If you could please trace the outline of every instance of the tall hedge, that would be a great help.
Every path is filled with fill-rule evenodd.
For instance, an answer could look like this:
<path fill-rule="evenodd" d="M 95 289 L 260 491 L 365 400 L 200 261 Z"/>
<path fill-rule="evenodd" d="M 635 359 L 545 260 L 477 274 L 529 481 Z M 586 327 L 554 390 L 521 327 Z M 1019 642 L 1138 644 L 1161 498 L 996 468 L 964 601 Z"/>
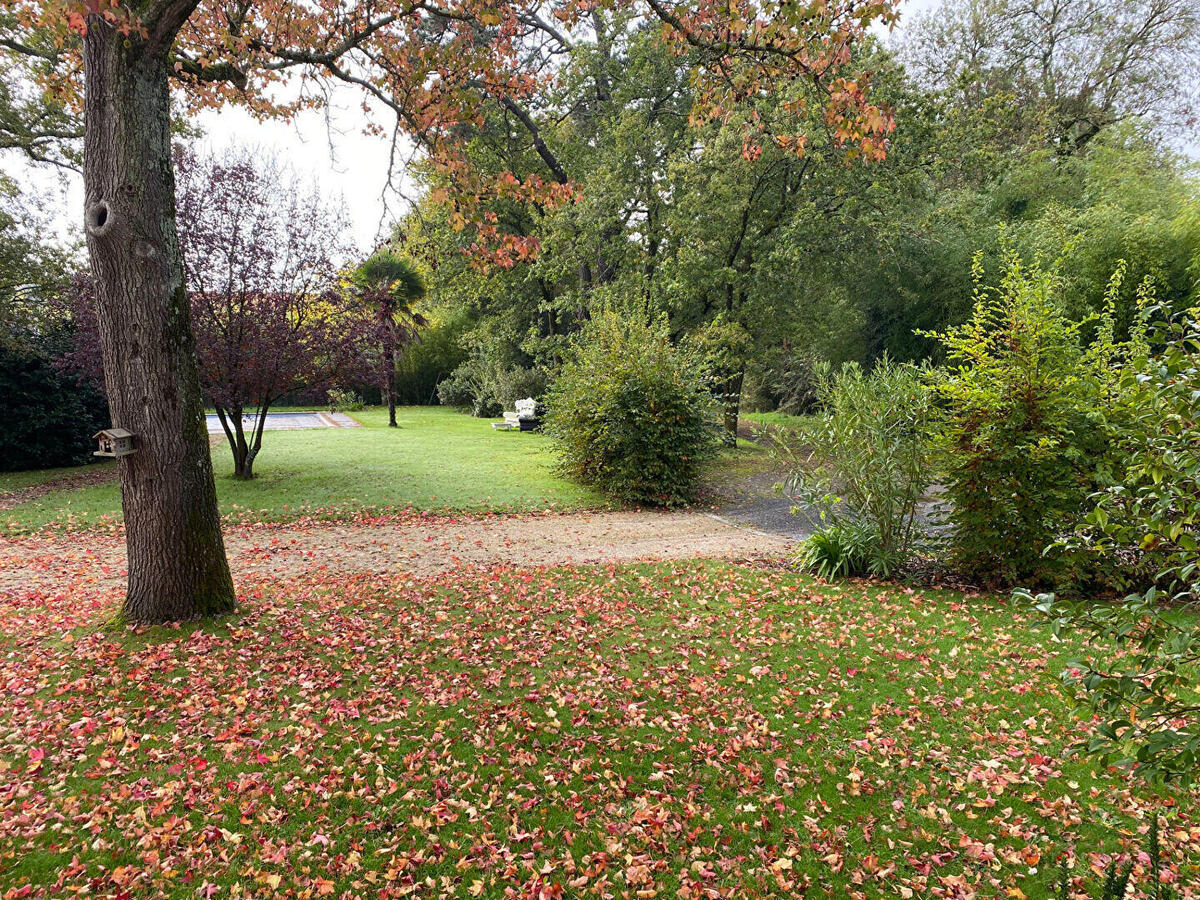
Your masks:
<path fill-rule="evenodd" d="M 92 460 L 92 434 L 109 424 L 107 404 L 101 393 L 93 387 L 55 368 L 51 361 L 42 355 L 20 352 L 0 346 L 0 397 L 4 398 L 5 418 L 0 424 L 0 470 L 13 471 L 78 465 Z"/>

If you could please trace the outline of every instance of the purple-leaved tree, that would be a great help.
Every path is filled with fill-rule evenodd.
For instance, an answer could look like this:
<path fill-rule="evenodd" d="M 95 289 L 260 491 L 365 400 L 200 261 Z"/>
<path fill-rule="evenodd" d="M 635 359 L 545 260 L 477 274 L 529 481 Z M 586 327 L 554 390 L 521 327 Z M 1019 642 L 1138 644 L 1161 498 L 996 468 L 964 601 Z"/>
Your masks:
<path fill-rule="evenodd" d="M 185 148 L 175 150 L 178 227 L 184 271 L 187 280 L 201 389 L 205 401 L 216 410 L 232 454 L 235 478 L 252 479 L 269 409 L 288 394 L 370 379 L 378 367 L 379 321 L 343 290 L 340 266 L 353 249 L 346 241 L 347 224 L 341 211 L 276 163 L 241 150 L 205 157 Z M 90 278 L 79 277 L 75 293 L 76 346 L 67 365 L 102 380 L 100 341 Z"/>
<path fill-rule="evenodd" d="M 178 220 L 185 275 L 190 291 L 201 385 L 206 401 L 216 409 L 233 455 L 235 477 L 249 479 L 262 444 L 266 416 L 273 403 L 300 389 L 314 390 L 365 378 L 370 370 L 367 349 L 377 345 L 378 324 L 355 303 L 348 303 L 339 283 L 340 266 L 354 249 L 346 241 L 348 226 L 342 211 L 283 171 L 274 160 L 257 158 L 246 151 L 206 157 L 181 149 L 175 157 Z"/>

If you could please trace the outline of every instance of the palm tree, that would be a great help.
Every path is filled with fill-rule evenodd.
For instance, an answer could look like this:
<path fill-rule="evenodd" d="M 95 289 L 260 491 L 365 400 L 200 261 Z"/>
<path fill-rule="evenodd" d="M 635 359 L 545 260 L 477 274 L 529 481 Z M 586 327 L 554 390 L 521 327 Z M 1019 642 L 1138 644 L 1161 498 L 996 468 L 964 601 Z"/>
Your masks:
<path fill-rule="evenodd" d="M 382 343 L 384 371 L 382 389 L 387 399 L 390 427 L 397 427 L 396 414 L 395 374 L 397 349 L 416 339 L 418 328 L 428 323 L 412 306 L 426 295 L 426 287 L 420 274 L 410 262 L 387 248 L 379 249 L 352 273 L 351 280 L 355 292 L 361 302 L 372 307 L 377 315 Z"/>

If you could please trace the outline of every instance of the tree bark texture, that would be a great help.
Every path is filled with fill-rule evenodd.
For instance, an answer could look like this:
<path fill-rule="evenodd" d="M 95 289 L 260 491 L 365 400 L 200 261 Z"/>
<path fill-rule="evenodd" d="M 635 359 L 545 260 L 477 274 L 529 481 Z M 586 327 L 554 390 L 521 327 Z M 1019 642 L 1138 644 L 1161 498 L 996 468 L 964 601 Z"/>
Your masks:
<path fill-rule="evenodd" d="M 235 589 L 225 555 L 175 220 L 174 178 L 171 159 L 168 53 L 176 31 L 191 10 L 171 9 L 178 23 L 154 21 L 148 38 L 123 35 L 92 15 L 83 45 L 86 78 L 85 211 L 88 245 L 97 293 L 97 311 L 106 384 L 113 424 L 135 433 L 135 452 L 118 460 L 130 574 L 123 615 L 133 622 L 157 622 L 191 619 L 232 609 Z"/>
<path fill-rule="evenodd" d="M 389 416 L 389 427 L 397 427 L 395 378 L 396 372 L 396 347 L 397 341 L 394 315 L 389 309 L 384 324 L 384 369 L 383 390 L 386 396 Z"/>
<path fill-rule="evenodd" d="M 737 447 L 737 433 L 740 415 L 740 402 L 745 372 L 744 366 L 736 373 L 727 378 L 723 386 L 722 404 L 723 408 L 724 441 L 728 446 Z"/>

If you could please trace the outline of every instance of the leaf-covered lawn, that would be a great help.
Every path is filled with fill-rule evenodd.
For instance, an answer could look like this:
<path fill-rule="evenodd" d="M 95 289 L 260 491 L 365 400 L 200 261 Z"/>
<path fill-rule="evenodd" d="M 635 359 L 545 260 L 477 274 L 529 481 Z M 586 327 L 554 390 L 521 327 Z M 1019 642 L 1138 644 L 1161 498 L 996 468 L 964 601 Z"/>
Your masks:
<path fill-rule="evenodd" d="M 1153 810 L 1166 815 L 1171 879 L 1181 897 L 1200 897 L 1198 796 L 1153 792 L 1059 755 L 1073 724 L 1054 687 L 1055 665 L 1020 613 L 986 598 L 858 585 L 822 586 L 789 572 L 715 563 L 661 564 L 604 569 L 475 572 L 437 577 L 245 582 L 241 611 L 224 623 L 129 632 L 95 625 L 114 597 L 0 594 L 0 674 L 8 701 L 0 716 L 0 896 L 355 897 L 1046 897 L 1051 859 L 1064 850 L 1095 866 L 1135 848 Z"/>

